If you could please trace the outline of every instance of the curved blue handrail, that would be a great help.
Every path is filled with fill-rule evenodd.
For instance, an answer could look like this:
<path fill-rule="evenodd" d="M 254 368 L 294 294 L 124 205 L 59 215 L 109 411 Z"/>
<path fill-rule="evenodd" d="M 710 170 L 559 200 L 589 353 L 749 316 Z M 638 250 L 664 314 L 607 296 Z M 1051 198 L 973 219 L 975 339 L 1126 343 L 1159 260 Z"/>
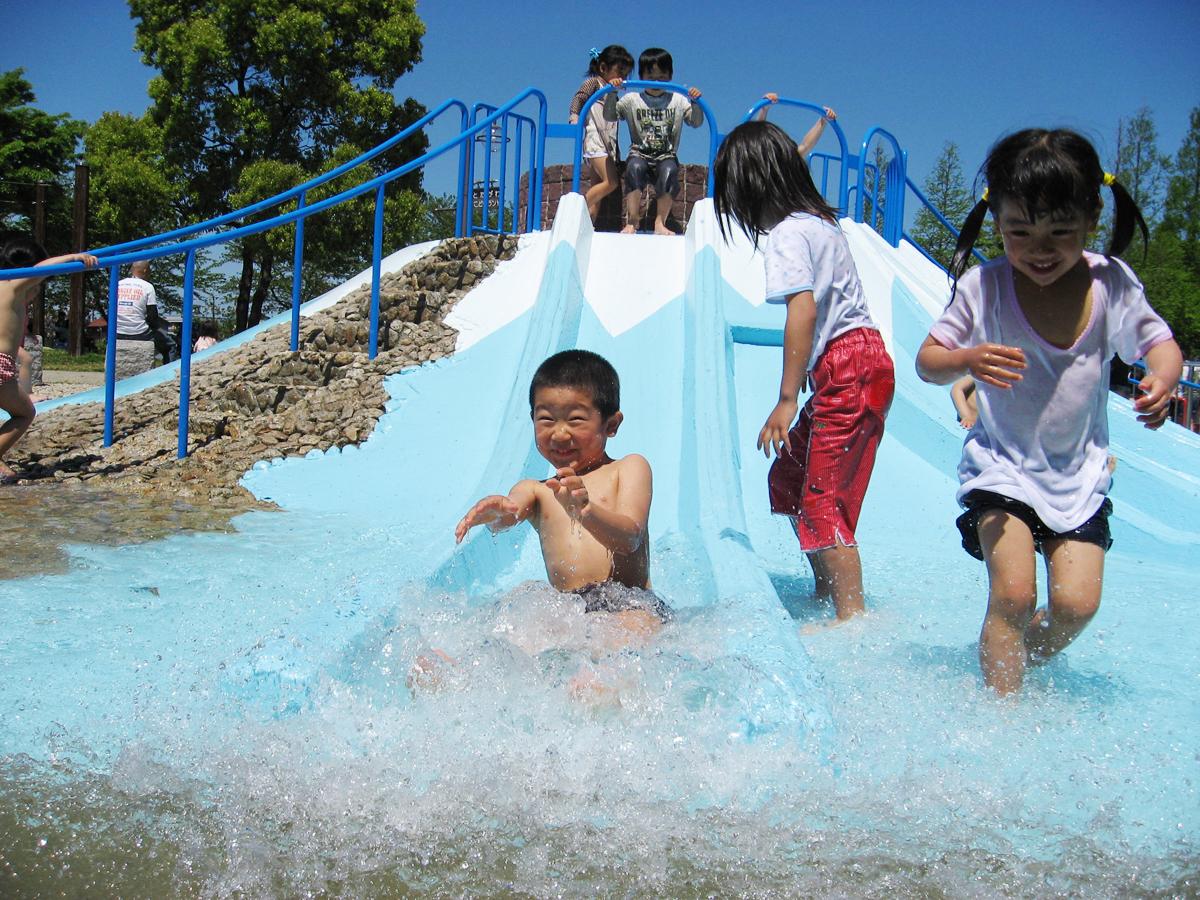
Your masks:
<path fill-rule="evenodd" d="M 883 236 L 893 247 L 898 245 L 902 232 L 903 208 L 903 194 L 907 176 L 907 153 L 902 150 L 896 137 L 886 130 L 875 125 L 864 135 L 859 156 L 859 173 L 855 205 L 855 221 L 863 222 L 864 197 L 866 190 L 867 151 L 872 140 L 878 136 L 890 142 L 893 150 L 893 157 L 888 167 L 887 178 L 889 196 L 885 198 L 884 209 Z M 878 178 L 874 181 L 877 189 Z M 891 194 L 894 189 L 897 193 Z"/>
<path fill-rule="evenodd" d="M 827 119 L 828 124 L 832 127 L 840 148 L 840 169 L 837 200 L 839 214 L 845 216 L 848 210 L 848 195 L 849 191 L 848 174 L 850 159 L 848 144 L 843 130 L 836 119 Z M 780 96 L 774 104 L 764 98 L 755 103 L 742 118 L 742 123 L 750 121 L 760 110 L 775 105 L 790 106 L 814 111 L 823 116 L 825 107 L 811 102 Z M 822 185 L 822 192 L 824 195 L 828 174 L 828 161 L 824 165 L 825 173 Z M 836 158 L 829 154 L 810 153 L 810 157 L 824 157 L 828 160 Z"/>
<path fill-rule="evenodd" d="M 612 85 L 606 85 L 590 96 L 580 109 L 576 125 L 568 127 L 574 128 L 574 139 L 572 189 L 573 193 L 579 191 L 583 139 L 588 114 L 592 106 L 606 95 L 615 91 Z M 713 179 L 712 162 L 716 154 L 719 136 L 716 126 L 716 119 L 711 109 L 701 96 L 692 101 L 700 107 L 704 114 L 709 130 L 708 176 L 706 190 L 710 197 L 713 191 Z M 672 82 L 625 80 L 623 88 L 642 89 L 647 88 L 660 89 L 687 96 L 689 88 Z"/>

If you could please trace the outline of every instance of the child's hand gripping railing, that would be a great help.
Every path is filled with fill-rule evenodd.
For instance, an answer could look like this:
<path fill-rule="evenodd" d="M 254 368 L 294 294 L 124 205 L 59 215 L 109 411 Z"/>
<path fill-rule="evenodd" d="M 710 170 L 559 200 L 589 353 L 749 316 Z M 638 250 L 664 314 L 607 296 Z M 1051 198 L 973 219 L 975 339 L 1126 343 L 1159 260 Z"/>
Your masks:
<path fill-rule="evenodd" d="M 583 143 L 588 114 L 593 105 L 615 90 L 612 85 L 607 85 L 591 95 L 579 110 L 577 125 L 556 125 L 549 136 L 566 136 L 574 141 L 572 157 L 572 191 L 578 193 L 580 180 Z M 713 163 L 721 137 L 717 129 L 715 115 L 701 96 L 691 101 L 702 109 L 709 128 L 709 150 L 707 162 L 708 174 L 706 188 L 707 197 L 713 194 Z M 622 87 L 628 89 L 658 89 L 684 95 L 688 95 L 689 87 L 671 82 L 625 80 Z"/>
<path fill-rule="evenodd" d="M 839 216 L 846 216 L 849 206 L 849 170 L 852 164 L 844 131 L 836 119 L 827 119 L 828 125 L 831 126 L 839 144 L 840 156 L 822 152 L 811 152 L 809 158 L 810 172 L 813 160 L 820 160 L 822 168 L 819 188 L 824 197 L 829 198 L 829 171 L 831 163 L 835 161 L 839 163 L 838 185 L 835 203 Z M 775 105 L 794 107 L 813 111 L 824 117 L 826 107 L 806 101 L 779 96 L 774 103 L 764 98 L 755 103 L 743 117 L 742 122 L 751 121 L 762 109 Z"/>

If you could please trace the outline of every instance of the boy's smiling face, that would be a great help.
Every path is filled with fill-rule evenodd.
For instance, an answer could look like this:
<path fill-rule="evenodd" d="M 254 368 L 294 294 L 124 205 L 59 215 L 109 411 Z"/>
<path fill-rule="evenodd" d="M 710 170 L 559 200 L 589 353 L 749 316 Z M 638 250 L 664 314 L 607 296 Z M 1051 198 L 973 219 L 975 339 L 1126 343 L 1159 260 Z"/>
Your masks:
<path fill-rule="evenodd" d="M 623 417 L 619 411 L 607 419 L 602 416 L 589 391 L 567 386 L 545 386 L 536 389 L 532 414 L 536 445 L 541 455 L 557 469 L 569 467 L 579 474 L 587 472 L 606 461 L 606 441 L 615 435 Z"/>

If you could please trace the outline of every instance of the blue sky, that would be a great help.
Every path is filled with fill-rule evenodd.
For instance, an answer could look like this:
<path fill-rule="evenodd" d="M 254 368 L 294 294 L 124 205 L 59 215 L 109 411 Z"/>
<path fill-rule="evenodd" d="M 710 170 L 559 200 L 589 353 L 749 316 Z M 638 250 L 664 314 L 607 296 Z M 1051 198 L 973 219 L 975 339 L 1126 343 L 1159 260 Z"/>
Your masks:
<path fill-rule="evenodd" d="M 894 132 L 909 153 L 910 175 L 921 184 L 947 139 L 958 143 L 965 169 L 972 174 L 997 136 L 1028 125 L 1067 125 L 1092 137 L 1105 161 L 1111 158 L 1118 120 L 1147 105 L 1155 115 L 1160 151 L 1174 156 L 1185 133 L 1190 110 L 1200 104 L 1200 2 L 1012 1 L 1000 4 L 952 0 L 902 2 L 735 4 L 706 1 L 603 5 L 428 0 L 417 5 L 427 28 L 422 61 L 396 84 L 396 92 L 432 106 L 449 96 L 499 103 L 532 84 L 547 93 L 552 119 L 561 121 L 586 66 L 588 47 L 621 42 L 636 56 L 645 46 L 662 45 L 674 53 L 676 80 L 700 88 L 726 131 L 765 90 L 836 107 L 853 148 L 873 124 Z M 0 23 L 10 35 L 20 27 L 23 40 L 6 42 L 1 67 L 23 67 L 43 109 L 92 121 L 111 109 L 139 115 L 149 105 L 145 87 L 152 74 L 132 48 L 134 26 L 125 3 L 114 0 L 20 2 L 0 0 Z M 811 123 L 809 114 L 780 112 L 772 119 L 798 135 Z M 701 161 L 706 144 L 693 134 L 681 149 L 683 161 Z M 450 189 L 448 171 L 432 171 L 426 185 L 436 190 Z"/>

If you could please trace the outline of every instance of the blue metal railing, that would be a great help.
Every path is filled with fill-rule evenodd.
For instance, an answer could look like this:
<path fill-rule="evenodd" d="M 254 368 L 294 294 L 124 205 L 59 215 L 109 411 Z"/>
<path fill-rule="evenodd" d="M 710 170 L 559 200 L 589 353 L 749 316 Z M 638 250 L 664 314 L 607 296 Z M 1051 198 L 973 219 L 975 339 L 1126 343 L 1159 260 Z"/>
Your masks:
<path fill-rule="evenodd" d="M 893 152 L 885 173 L 885 186 L 886 192 L 882 205 L 883 209 L 882 236 L 893 246 L 898 246 L 902 235 L 904 206 L 904 191 L 907 180 L 907 152 L 902 150 L 896 137 L 878 125 L 870 129 L 863 139 L 859 155 L 859 174 L 857 192 L 855 198 L 855 221 L 863 222 L 867 168 L 876 171 L 872 181 L 872 220 L 879 208 L 878 187 L 880 180 L 877 167 L 866 165 L 869 147 L 876 136 L 889 142 Z"/>
<path fill-rule="evenodd" d="M 179 254 L 185 254 L 178 455 L 186 456 L 190 393 L 191 341 L 196 255 L 202 249 L 288 225 L 295 225 L 290 347 L 298 350 L 300 286 L 304 255 L 304 224 L 308 217 L 370 193 L 374 194 L 369 343 L 369 358 L 377 356 L 385 189 L 388 184 L 457 148 L 459 152 L 455 234 L 460 237 L 479 232 L 492 234 L 540 228 L 546 140 L 550 137 L 568 138 L 573 144 L 573 190 L 579 190 L 583 137 L 589 109 L 614 89 L 607 86 L 591 96 L 581 109 L 577 125 L 547 125 L 547 100 L 541 91 L 530 87 L 502 105 L 476 104 L 470 111 L 459 99 L 448 100 L 387 141 L 326 173 L 272 197 L 206 221 L 158 235 L 96 249 L 100 268 L 109 269 L 108 319 L 105 382 L 104 446 L 112 445 L 115 386 L 117 291 L 121 264 Z M 848 212 L 853 191 L 855 220 L 862 221 L 868 169 L 873 173 L 872 210 L 879 208 L 877 167 L 865 160 L 870 143 L 877 135 L 891 142 L 894 155 L 886 173 L 888 188 L 883 204 L 883 235 L 895 246 L 902 235 L 904 187 L 911 189 L 945 226 L 955 230 L 906 177 L 906 155 L 893 135 L 877 127 L 868 131 L 858 158 L 850 154 L 841 124 L 831 121 L 841 154 L 812 154 L 823 161 L 822 193 L 828 195 L 829 167 L 835 159 L 839 164 L 837 199 L 839 211 Z M 307 202 L 311 191 L 383 154 L 454 107 L 460 111 L 460 133 L 407 162 L 317 202 Z M 514 141 L 512 184 L 518 193 L 523 170 L 529 174 L 524 217 L 516 209 L 510 221 L 505 218 L 506 193 L 510 183 L 508 140 Z M 80 272 L 83 265 L 79 263 L 0 271 L 0 279 L 52 276 Z M 701 97 L 696 99 L 709 125 L 708 194 L 713 192 L 713 162 L 721 136 L 713 112 Z M 476 144 L 485 143 L 481 222 L 474 221 L 474 182 Z M 220 227 L 272 209 L 295 200 L 295 208 L 220 232 Z M 656 88 L 686 95 L 687 87 L 669 82 L 627 81 L 629 88 Z M 823 106 L 782 97 L 778 103 L 823 113 Z M 492 141 L 499 137 L 499 178 L 492 179 Z M 513 111 L 530 98 L 538 104 L 536 118 Z M 497 216 L 494 225 L 490 216 L 492 182 L 497 183 Z M 526 131 L 529 135 L 527 171 L 522 158 Z M 761 100 L 745 115 L 748 120 L 769 101 Z M 858 168 L 857 185 L 849 185 L 849 168 Z"/>
<path fill-rule="evenodd" d="M 910 179 L 906 177 L 906 186 L 920 202 L 935 218 L 937 222 L 949 232 L 957 242 L 961 231 L 948 221 L 941 211 L 937 209 L 921 190 Z M 907 232 L 903 232 L 902 236 L 921 252 L 927 259 L 945 270 L 945 266 L 933 256 Z M 987 258 L 979 250 L 972 248 L 972 255 L 980 262 L 987 262 Z"/>
<path fill-rule="evenodd" d="M 519 197 L 522 168 L 522 144 L 526 125 L 530 132 L 528 169 L 530 190 L 535 177 L 538 125 L 529 117 L 509 112 L 485 135 L 477 136 L 468 155 L 467 177 L 460 194 L 467 192 L 470 197 L 468 225 L 466 233 L 506 233 L 504 221 L 508 180 L 508 143 L 515 141 L 514 151 L 513 194 Z M 475 188 L 475 145 L 484 145 L 483 177 L 481 189 Z M 481 111 L 486 114 L 494 113 L 498 107 L 483 103 L 476 103 L 472 111 L 471 124 L 475 123 Z M 499 146 L 499 179 L 492 178 L 492 158 L 495 146 Z M 492 183 L 497 184 L 496 225 L 491 225 Z M 480 223 L 475 225 L 476 193 L 480 195 Z M 520 230 L 517 223 L 521 210 L 513 208 L 513 230 Z M 528 199 L 524 221 L 527 226 L 532 219 Z M 509 121 L 515 123 L 515 135 L 510 138 Z"/>
<path fill-rule="evenodd" d="M 577 124 L 568 128 L 567 135 L 574 141 L 572 185 L 572 191 L 578 193 L 580 178 L 583 140 L 588 114 L 593 105 L 615 90 L 611 85 L 607 85 L 588 98 L 579 111 Z M 707 193 L 711 196 L 713 189 L 713 174 L 712 162 L 715 157 L 721 136 L 716 127 L 716 119 L 707 103 L 700 97 L 692 101 L 701 108 L 709 128 L 709 143 Z M 628 80 L 623 83 L 625 88 L 637 90 L 644 89 L 658 89 L 687 96 L 689 88 L 673 82 L 665 82 L 634 80 Z"/>
<path fill-rule="evenodd" d="M 375 192 L 375 209 L 370 317 L 369 356 L 374 359 L 378 351 L 379 295 L 384 190 L 386 185 L 459 146 L 460 150 L 460 171 L 465 179 L 466 149 L 478 134 L 487 132 L 516 106 L 533 96 L 538 102 L 537 134 L 534 139 L 536 166 L 543 166 L 546 102 L 543 92 L 531 87 L 480 120 L 467 126 L 455 137 L 400 166 L 318 202 L 306 205 L 300 198 L 313 187 L 347 171 L 349 163 L 278 196 L 197 225 L 152 237 L 94 250 L 99 259 L 99 268 L 109 269 L 108 344 L 106 349 L 104 446 L 112 445 L 115 396 L 115 369 L 118 268 L 124 263 L 186 253 L 185 283 L 183 300 L 184 342 L 181 358 L 178 456 L 186 456 L 188 411 L 190 396 L 190 323 L 193 315 L 195 254 L 201 249 L 297 222 L 370 192 Z M 267 209 L 294 197 L 298 198 L 296 209 L 233 229 L 172 242 L 173 238 L 190 235 Z M 0 278 L 43 277 L 79 272 L 83 267 L 79 262 L 2 271 Z M 541 179 L 532 179 L 529 195 L 531 209 L 541 210 Z M 439 107 L 439 111 L 457 105 L 465 115 L 465 104 L 453 99 Z M 380 154 L 378 148 L 358 158 L 357 165 Z M 293 291 L 293 322 L 297 315 L 298 292 Z M 527 217 L 531 223 L 540 225 L 540 214 Z M 294 256 L 302 262 L 302 244 Z M 392 137 L 387 144 L 393 147 L 398 139 Z M 460 193 L 459 210 L 465 199 Z"/>

